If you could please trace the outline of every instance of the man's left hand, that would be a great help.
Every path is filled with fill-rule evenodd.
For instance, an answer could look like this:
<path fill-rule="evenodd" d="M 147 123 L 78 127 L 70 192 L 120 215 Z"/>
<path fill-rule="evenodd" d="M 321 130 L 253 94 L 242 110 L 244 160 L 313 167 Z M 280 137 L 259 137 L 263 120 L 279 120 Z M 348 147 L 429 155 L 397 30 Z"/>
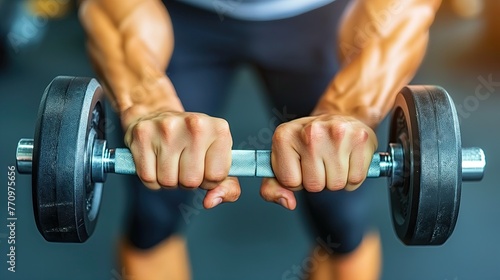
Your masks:
<path fill-rule="evenodd" d="M 267 201 L 275 202 L 291 210 L 295 209 L 297 203 L 293 192 L 302 189 L 311 192 L 319 192 L 326 189 L 333 191 L 343 190 L 352 191 L 358 188 L 365 180 L 372 157 L 378 145 L 375 133 L 370 127 L 353 117 L 328 114 L 301 118 L 279 125 L 273 135 L 271 157 L 272 165 L 276 178 L 267 178 L 263 180 L 261 187 L 261 196 Z"/>

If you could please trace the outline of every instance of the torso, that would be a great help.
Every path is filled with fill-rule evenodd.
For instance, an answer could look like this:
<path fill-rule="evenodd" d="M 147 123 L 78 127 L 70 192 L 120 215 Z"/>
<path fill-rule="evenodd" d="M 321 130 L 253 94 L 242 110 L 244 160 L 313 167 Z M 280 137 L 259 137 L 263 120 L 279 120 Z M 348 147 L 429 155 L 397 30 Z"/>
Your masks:
<path fill-rule="evenodd" d="M 177 0 L 191 5 L 209 10 L 219 15 L 222 20 L 225 16 L 243 20 L 259 21 L 268 20 L 274 20 L 292 17 L 312 10 L 323 6 L 335 1 L 336 0 Z"/>

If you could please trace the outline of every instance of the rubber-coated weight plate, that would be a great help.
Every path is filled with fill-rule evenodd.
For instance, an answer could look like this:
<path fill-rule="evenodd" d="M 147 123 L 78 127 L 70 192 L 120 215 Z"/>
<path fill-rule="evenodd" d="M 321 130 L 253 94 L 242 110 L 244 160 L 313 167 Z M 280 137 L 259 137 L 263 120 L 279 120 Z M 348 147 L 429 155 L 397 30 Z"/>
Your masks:
<path fill-rule="evenodd" d="M 34 139 L 33 166 L 32 184 L 33 188 L 33 200 L 36 224 L 40 232 L 46 240 L 54 242 L 84 242 L 92 233 L 95 227 L 99 210 L 102 191 L 102 183 L 95 183 L 91 182 L 90 156 L 94 138 L 104 139 L 104 97 L 100 86 L 95 80 L 88 78 L 56 77 L 48 86 L 43 94 L 39 109 Z"/>
<path fill-rule="evenodd" d="M 452 100 L 445 90 L 439 87 L 427 86 L 410 86 L 403 89 L 398 95 L 395 102 L 389 135 L 389 143 L 402 143 L 404 154 L 404 181 L 402 186 L 390 186 L 390 198 L 392 210 L 393 224 L 398 237 L 407 245 L 439 245 L 444 243 L 453 232 L 457 219 L 460 201 L 461 183 L 461 143 L 460 132 L 457 114 Z"/>

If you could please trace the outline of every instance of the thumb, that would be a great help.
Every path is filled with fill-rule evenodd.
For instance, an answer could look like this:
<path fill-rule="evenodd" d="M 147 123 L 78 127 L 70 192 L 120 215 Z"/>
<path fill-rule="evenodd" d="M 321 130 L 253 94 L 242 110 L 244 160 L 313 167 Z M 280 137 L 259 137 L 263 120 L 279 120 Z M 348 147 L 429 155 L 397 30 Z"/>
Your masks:
<path fill-rule="evenodd" d="M 241 190 L 239 182 L 236 177 L 228 177 L 218 185 L 212 189 L 208 190 L 204 199 L 203 204 L 206 209 L 211 209 L 223 202 L 233 202 L 237 201 L 241 194 Z"/>
<path fill-rule="evenodd" d="M 274 178 L 264 178 L 262 181 L 260 193 L 263 199 L 269 202 L 274 202 L 281 205 L 287 209 L 292 210 L 296 208 L 297 203 L 293 191 L 283 186 Z"/>

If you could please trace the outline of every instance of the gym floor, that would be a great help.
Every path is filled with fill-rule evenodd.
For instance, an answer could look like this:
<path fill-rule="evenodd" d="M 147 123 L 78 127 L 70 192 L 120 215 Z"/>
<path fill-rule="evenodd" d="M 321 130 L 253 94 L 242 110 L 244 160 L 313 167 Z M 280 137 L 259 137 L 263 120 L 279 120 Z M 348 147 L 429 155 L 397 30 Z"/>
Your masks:
<path fill-rule="evenodd" d="M 434 279 L 438 280 L 487 279 L 500 279 L 500 243 L 497 238 L 500 231 L 500 204 L 496 201 L 500 196 L 500 173 L 494 170 L 500 163 L 500 150 L 497 142 L 500 101 L 500 46 L 485 33 L 485 24 L 481 18 L 464 20 L 443 8 L 432 28 L 429 50 L 422 66 L 412 84 L 440 84 L 451 94 L 456 104 L 464 109 L 460 115 L 463 146 L 482 146 L 487 156 L 487 166 L 484 181 L 477 183 L 464 183 L 459 218 L 454 233 L 445 245 L 437 247 L 406 247 L 397 239 L 392 227 L 385 179 L 371 179 L 364 187 L 369 188 L 373 198 L 372 224 L 381 234 L 384 254 L 383 279 Z M 202 211 L 199 199 L 187 202 L 195 213 L 185 223 L 195 280 L 225 279 L 282 279 L 283 273 L 295 266 L 302 266 L 313 239 L 308 235 L 301 214 L 301 207 L 292 212 L 262 201 L 258 192 L 259 179 L 242 179 L 243 194 L 239 201 L 210 211 Z M 16 273 L 7 271 L 7 190 L 0 191 L 0 279 L 102 279 L 123 280 L 128 274 L 116 261 L 115 247 L 121 236 L 127 204 L 126 176 L 110 175 L 106 184 L 97 228 L 93 236 L 85 244 L 58 244 L 46 242 L 39 234 L 34 223 L 31 199 L 30 177 L 18 174 L 16 178 Z M 21 137 L 32 137 L 39 100 L 46 85 L 57 75 L 94 76 L 85 53 L 83 33 L 74 15 L 38 26 L 39 31 L 46 31 L 41 41 L 35 46 L 19 49 L 12 47 L 8 63 L 0 72 L 0 126 L 5 130 L 0 138 L 0 167 L 5 171 L 1 184 L 7 185 L 7 167 L 15 164 L 15 146 Z M 267 139 L 264 134 L 273 113 L 265 105 L 261 86 L 250 69 L 243 68 L 232 83 L 232 94 L 226 105 L 223 115 L 230 122 L 236 147 L 251 136 Z M 110 139 L 112 146 L 121 146 L 116 116 L 112 116 L 110 128 L 114 131 Z M 490 94 L 475 95 L 476 88 L 485 80 L 499 81 L 489 86 Z M 386 147 L 386 124 L 379 131 L 380 150 Z"/>

